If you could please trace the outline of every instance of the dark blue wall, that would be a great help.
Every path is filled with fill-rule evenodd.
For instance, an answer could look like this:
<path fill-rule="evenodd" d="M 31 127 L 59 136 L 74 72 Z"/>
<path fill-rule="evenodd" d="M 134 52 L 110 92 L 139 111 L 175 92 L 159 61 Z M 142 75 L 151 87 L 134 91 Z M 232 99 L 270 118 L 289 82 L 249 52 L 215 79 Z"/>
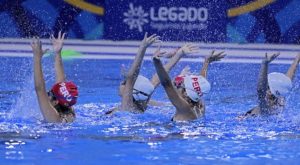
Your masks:
<path fill-rule="evenodd" d="M 300 43 L 300 0 L 213 0 L 209 1 L 205 0 L 162 0 L 158 1 L 138 0 L 86 0 L 73 4 L 74 0 L 0 0 L 0 38 L 9 37 L 31 37 L 35 35 L 42 37 L 48 37 L 52 33 L 56 33 L 61 29 L 68 34 L 68 38 L 89 39 L 133 40 L 140 40 L 145 32 L 156 33 L 163 37 L 163 40 L 186 41 L 220 42 L 239 43 Z M 105 13 L 100 13 L 102 8 Z"/>

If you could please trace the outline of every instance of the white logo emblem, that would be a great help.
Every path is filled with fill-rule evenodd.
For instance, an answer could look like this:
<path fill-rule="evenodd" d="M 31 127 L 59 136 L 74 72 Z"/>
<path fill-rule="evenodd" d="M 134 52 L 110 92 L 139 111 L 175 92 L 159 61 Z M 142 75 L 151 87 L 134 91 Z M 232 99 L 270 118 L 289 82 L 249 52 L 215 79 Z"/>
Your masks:
<path fill-rule="evenodd" d="M 147 18 L 149 14 L 145 12 L 141 6 L 136 7 L 135 8 L 131 2 L 129 5 L 130 9 L 126 12 L 125 11 L 124 15 L 126 18 L 122 21 L 125 23 L 129 26 L 130 29 L 134 29 L 136 28 L 140 31 L 138 32 L 143 32 L 143 25 L 149 22 Z"/>

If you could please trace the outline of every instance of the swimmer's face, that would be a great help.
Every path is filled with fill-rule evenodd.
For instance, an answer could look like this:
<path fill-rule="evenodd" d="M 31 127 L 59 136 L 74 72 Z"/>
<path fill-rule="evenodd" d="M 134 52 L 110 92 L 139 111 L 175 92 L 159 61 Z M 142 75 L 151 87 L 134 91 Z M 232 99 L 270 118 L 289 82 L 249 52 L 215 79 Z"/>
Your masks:
<path fill-rule="evenodd" d="M 266 99 L 272 101 L 276 100 L 276 96 L 272 94 L 270 90 L 267 90 L 266 97 L 268 98 Z"/>
<path fill-rule="evenodd" d="M 140 105 L 144 107 L 144 108 L 147 107 L 147 106 L 149 99 L 145 100 L 138 100 L 138 101 L 133 98 L 134 102 L 135 103 Z"/>
<path fill-rule="evenodd" d="M 279 97 L 274 95 L 275 94 L 272 94 L 270 90 L 267 90 L 267 93 L 266 97 L 269 105 L 273 106 L 274 105 L 279 105 L 277 104 L 282 105 L 284 105 L 284 99 L 285 101 L 284 97 L 280 96 Z"/>
<path fill-rule="evenodd" d="M 189 101 L 189 98 L 187 94 L 185 89 L 183 88 L 178 88 L 178 90 L 177 88 L 178 92 L 181 96 L 183 98 L 188 101 Z"/>
<path fill-rule="evenodd" d="M 205 106 L 203 106 L 203 103 L 200 99 L 199 102 L 196 103 L 189 98 L 187 94 L 185 89 L 183 88 L 179 88 L 177 89 L 179 94 L 180 94 L 182 98 L 186 100 L 187 102 L 191 107 L 197 115 L 198 116 L 202 115 L 203 114 L 205 110 Z"/>

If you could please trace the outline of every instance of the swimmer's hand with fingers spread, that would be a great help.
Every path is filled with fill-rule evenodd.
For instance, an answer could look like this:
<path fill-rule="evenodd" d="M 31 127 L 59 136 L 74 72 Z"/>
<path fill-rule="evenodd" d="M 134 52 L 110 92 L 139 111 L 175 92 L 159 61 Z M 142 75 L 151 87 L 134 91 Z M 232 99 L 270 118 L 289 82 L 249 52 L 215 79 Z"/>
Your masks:
<path fill-rule="evenodd" d="M 53 48 L 53 51 L 56 53 L 60 53 L 62 51 L 63 45 L 64 40 L 66 33 L 61 33 L 63 32 L 59 31 L 58 36 L 56 39 L 53 34 L 50 36 L 50 40 L 52 44 Z"/>
<path fill-rule="evenodd" d="M 184 55 L 188 55 L 196 53 L 200 52 L 199 51 L 199 47 L 193 44 L 189 43 L 184 45 L 178 50 L 178 52 L 179 54 Z"/>
<path fill-rule="evenodd" d="M 219 61 L 225 57 L 227 55 L 224 52 L 224 51 L 217 53 L 216 54 L 215 50 L 213 50 L 210 55 L 206 57 L 204 63 L 200 72 L 201 75 L 206 78 L 207 76 L 207 72 L 209 64 L 216 61 Z"/>
<path fill-rule="evenodd" d="M 183 56 L 188 55 L 199 52 L 199 47 L 195 45 L 191 44 L 186 44 L 177 50 L 176 51 L 174 55 L 172 55 L 172 57 L 167 64 L 164 65 L 164 68 L 167 73 L 169 73 L 172 68 L 176 65 Z M 161 49 L 160 45 L 156 51 L 153 56 L 158 58 L 161 57 L 170 56 L 169 54 L 164 51 L 160 51 L 160 47 Z M 159 79 L 157 74 L 153 75 L 153 76 L 151 81 L 155 88 L 157 88 L 160 83 Z"/>
<path fill-rule="evenodd" d="M 175 56 L 179 56 L 180 57 L 186 55 L 195 54 L 193 53 L 198 53 L 199 51 L 199 47 L 193 44 L 189 43 L 187 44 L 186 44 L 179 48 L 171 52 L 165 53 L 162 57 L 166 58 L 170 58 Z"/>
<path fill-rule="evenodd" d="M 49 50 L 50 49 L 42 50 L 42 44 L 39 38 L 38 37 L 34 37 L 32 40 L 31 45 L 33 52 L 35 58 L 42 58 L 44 54 L 46 54 Z"/>
<path fill-rule="evenodd" d="M 165 54 L 166 56 L 166 51 L 161 51 L 161 45 L 160 43 L 156 51 L 154 52 L 153 57 L 159 57 L 157 58 L 164 57 Z"/>
<path fill-rule="evenodd" d="M 263 61 L 264 62 L 268 64 L 270 63 L 280 55 L 279 51 L 278 53 L 275 53 L 271 55 L 269 55 L 266 53 L 265 52 L 265 57 Z"/>
<path fill-rule="evenodd" d="M 63 64 L 62 60 L 61 53 L 63 46 L 64 39 L 65 37 L 65 33 L 63 33 L 60 31 L 59 30 L 58 36 L 56 39 L 53 34 L 51 35 L 50 40 L 52 44 L 54 53 L 55 53 L 55 63 L 56 79 L 56 83 L 62 82 L 66 80 L 65 75 Z"/>
<path fill-rule="evenodd" d="M 224 52 L 224 51 L 217 53 L 215 51 L 214 49 L 208 57 L 206 57 L 205 61 L 207 61 L 209 63 L 216 62 L 214 61 L 219 61 L 225 57 L 226 55 Z"/>
<path fill-rule="evenodd" d="M 158 39 L 161 37 L 155 34 L 151 35 L 152 36 L 147 37 L 148 33 L 146 32 L 143 40 L 142 41 L 141 45 L 140 46 L 144 48 L 147 48 L 153 44 L 157 43 L 161 43 L 161 40 Z"/>

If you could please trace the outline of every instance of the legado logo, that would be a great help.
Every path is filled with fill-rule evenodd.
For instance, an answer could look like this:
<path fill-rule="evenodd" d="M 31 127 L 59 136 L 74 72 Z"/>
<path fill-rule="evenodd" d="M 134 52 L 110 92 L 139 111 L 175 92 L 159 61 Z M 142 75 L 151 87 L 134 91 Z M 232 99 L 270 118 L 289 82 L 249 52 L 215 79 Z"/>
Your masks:
<path fill-rule="evenodd" d="M 143 6 L 134 7 L 133 3 L 129 3 L 129 11 L 122 13 L 125 17 L 122 22 L 126 23 L 129 27 L 129 29 L 138 29 L 139 32 L 143 32 L 143 26 L 149 22 L 151 27 L 158 30 L 171 29 L 194 30 L 202 30 L 207 28 L 207 24 L 203 24 L 208 20 L 208 12 L 207 8 L 201 7 L 202 8 L 188 7 L 162 7 L 156 8 L 151 6 L 148 14 L 142 7 Z"/>
<path fill-rule="evenodd" d="M 65 99 L 66 97 L 66 99 L 69 103 L 72 99 L 72 97 L 68 91 L 65 85 L 65 83 L 60 83 L 60 87 L 61 85 L 60 89 L 59 89 L 62 94 Z"/>
<path fill-rule="evenodd" d="M 161 7 L 156 11 L 155 12 L 155 8 L 152 7 L 150 10 L 150 14 L 151 20 L 156 21 L 175 21 L 188 22 L 203 21 L 201 22 L 207 21 L 208 17 L 208 12 L 206 8 L 201 8 L 187 7 L 189 8 L 181 7 L 171 7 L 169 8 L 165 7 Z"/>

